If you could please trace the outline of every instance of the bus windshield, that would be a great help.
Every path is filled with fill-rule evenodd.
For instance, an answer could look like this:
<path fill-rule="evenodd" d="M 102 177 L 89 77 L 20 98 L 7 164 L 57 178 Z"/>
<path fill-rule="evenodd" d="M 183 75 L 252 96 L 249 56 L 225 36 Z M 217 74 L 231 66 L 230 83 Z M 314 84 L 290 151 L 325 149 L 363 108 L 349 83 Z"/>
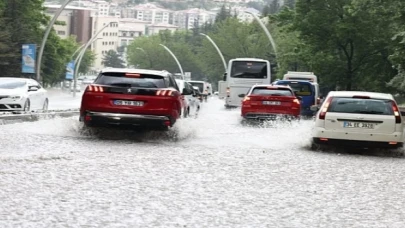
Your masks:
<path fill-rule="evenodd" d="M 266 62 L 262 62 L 242 61 L 234 61 L 232 64 L 231 73 L 230 77 L 237 78 L 256 78 L 258 79 L 267 78 L 267 67 L 268 67 Z"/>
<path fill-rule="evenodd" d="M 303 82 L 287 81 L 279 81 L 275 84 L 280 85 L 289 85 L 294 92 L 297 96 L 309 96 L 313 95 L 313 91 L 312 86 L 310 83 Z"/>

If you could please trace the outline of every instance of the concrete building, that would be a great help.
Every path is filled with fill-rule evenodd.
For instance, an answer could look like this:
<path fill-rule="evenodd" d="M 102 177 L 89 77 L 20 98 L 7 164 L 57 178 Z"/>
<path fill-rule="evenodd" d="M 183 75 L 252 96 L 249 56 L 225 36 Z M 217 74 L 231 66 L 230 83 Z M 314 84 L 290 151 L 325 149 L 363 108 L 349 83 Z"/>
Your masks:
<path fill-rule="evenodd" d="M 102 29 L 106 24 L 111 24 L 103 30 L 98 37 L 99 39 L 95 41 L 92 45 L 91 50 L 95 53 L 96 57 L 94 64 L 94 70 L 101 70 L 103 67 L 102 61 L 105 54 L 110 50 L 117 50 L 118 46 L 119 46 L 118 42 L 119 32 L 119 19 L 115 17 L 107 16 L 104 17 L 99 16 L 93 17 L 93 25 L 92 34 L 95 34 Z"/>
<path fill-rule="evenodd" d="M 138 37 L 142 36 L 146 34 L 146 27 L 148 22 L 141 21 L 136 19 L 127 18 L 123 18 L 119 20 L 119 25 L 118 30 L 119 28 L 118 39 L 118 46 L 120 47 L 129 45 L 132 41 Z"/>
<path fill-rule="evenodd" d="M 191 9 L 179 11 L 174 12 L 173 17 L 173 24 L 177 26 L 182 29 L 191 29 L 195 27 L 195 25 L 202 26 L 206 23 L 215 21 L 216 13 L 214 12 L 204 10 L 202 9 L 194 8 L 192 9 Z"/>
<path fill-rule="evenodd" d="M 57 21 L 64 23 L 64 25 L 54 25 L 54 28 L 57 34 L 62 38 L 66 38 L 73 35 L 76 36 L 77 42 L 81 43 L 85 43 L 90 40 L 92 27 L 92 20 L 91 15 L 92 9 L 80 7 L 71 6 L 67 6 L 62 12 L 60 16 L 58 17 Z M 60 7 L 60 5 L 45 5 L 46 11 L 47 14 L 53 17 L 57 11 Z"/>
<path fill-rule="evenodd" d="M 171 10 L 161 8 L 155 5 L 150 3 L 145 3 L 147 4 L 142 4 L 135 7 L 133 9 L 134 14 L 130 13 L 125 13 L 130 15 L 139 20 L 149 22 L 150 24 L 154 24 L 161 23 L 170 24 L 171 20 L 172 12 Z"/>
<path fill-rule="evenodd" d="M 165 23 L 159 23 L 155 24 L 147 25 L 146 31 L 146 35 L 150 36 L 151 35 L 157 34 L 162 31 L 168 31 L 173 32 L 177 30 L 178 30 L 179 27 L 177 26 Z"/>

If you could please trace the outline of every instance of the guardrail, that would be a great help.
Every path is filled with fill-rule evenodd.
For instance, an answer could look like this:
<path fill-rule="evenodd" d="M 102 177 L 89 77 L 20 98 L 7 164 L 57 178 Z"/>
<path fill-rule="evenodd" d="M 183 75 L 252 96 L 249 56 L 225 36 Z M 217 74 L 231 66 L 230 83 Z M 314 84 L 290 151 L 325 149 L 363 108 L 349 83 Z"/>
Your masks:
<path fill-rule="evenodd" d="M 28 112 L 12 114 L 8 113 L 9 114 L 0 114 L 0 125 L 1 125 L 24 122 L 32 122 L 45 119 L 51 119 L 57 117 L 64 117 L 62 118 L 71 117 L 79 114 L 79 110 L 77 109 L 71 109 L 69 110 L 55 110 L 44 112 Z"/>

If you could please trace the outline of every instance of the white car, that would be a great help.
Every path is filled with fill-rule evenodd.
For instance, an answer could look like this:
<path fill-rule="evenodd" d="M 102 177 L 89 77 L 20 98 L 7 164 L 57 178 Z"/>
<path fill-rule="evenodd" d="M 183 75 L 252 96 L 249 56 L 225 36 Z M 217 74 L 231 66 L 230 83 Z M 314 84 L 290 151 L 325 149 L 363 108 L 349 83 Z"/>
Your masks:
<path fill-rule="evenodd" d="M 392 95 L 390 94 L 367 92 L 343 91 L 333 91 L 328 94 L 315 117 L 315 126 L 312 133 L 313 140 L 312 147 L 316 148 L 323 144 L 334 144 L 344 146 L 353 146 L 367 148 L 375 147 L 392 148 L 398 148 L 403 146 L 404 138 L 403 130 L 404 130 L 401 113 Z"/>
<path fill-rule="evenodd" d="M 47 92 L 38 82 L 32 79 L 20 78 L 0 78 L 0 111 L 20 111 L 43 110 L 47 110 L 49 103 Z"/>
<path fill-rule="evenodd" d="M 191 95 L 183 95 L 184 97 L 185 105 L 184 116 L 186 117 L 190 115 L 191 115 L 195 116 L 197 113 L 200 107 L 200 102 L 196 96 L 195 92 L 194 94 L 193 86 L 189 83 L 184 80 L 179 79 L 175 79 L 181 93 L 185 89 L 193 91 L 193 94 Z"/>

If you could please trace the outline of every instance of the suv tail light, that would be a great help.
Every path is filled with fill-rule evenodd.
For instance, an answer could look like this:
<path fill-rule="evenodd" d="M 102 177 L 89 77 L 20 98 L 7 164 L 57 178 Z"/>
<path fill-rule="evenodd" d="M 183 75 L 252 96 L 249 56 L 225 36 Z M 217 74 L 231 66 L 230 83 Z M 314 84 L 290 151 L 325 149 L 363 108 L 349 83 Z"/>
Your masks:
<path fill-rule="evenodd" d="M 319 115 L 319 119 L 320 119 L 324 120 L 326 116 L 326 114 L 328 110 L 330 103 L 332 99 L 332 97 L 329 97 L 326 101 Z"/>
<path fill-rule="evenodd" d="M 170 90 L 158 90 L 156 93 L 157 96 L 176 96 L 176 91 Z"/>
<path fill-rule="evenodd" d="M 395 119 L 397 124 L 402 122 L 399 108 L 398 107 L 394 101 L 392 101 L 392 107 L 395 117 Z"/>
<path fill-rule="evenodd" d="M 248 96 L 244 97 L 244 98 L 242 102 L 245 102 L 250 100 L 251 98 Z"/>
<path fill-rule="evenodd" d="M 98 92 L 102 93 L 104 92 L 104 88 L 102 86 L 94 85 L 88 85 L 87 89 L 86 87 L 86 92 Z"/>
<path fill-rule="evenodd" d="M 295 98 L 293 101 L 293 103 L 295 103 L 299 105 L 300 103 L 299 99 Z"/>

